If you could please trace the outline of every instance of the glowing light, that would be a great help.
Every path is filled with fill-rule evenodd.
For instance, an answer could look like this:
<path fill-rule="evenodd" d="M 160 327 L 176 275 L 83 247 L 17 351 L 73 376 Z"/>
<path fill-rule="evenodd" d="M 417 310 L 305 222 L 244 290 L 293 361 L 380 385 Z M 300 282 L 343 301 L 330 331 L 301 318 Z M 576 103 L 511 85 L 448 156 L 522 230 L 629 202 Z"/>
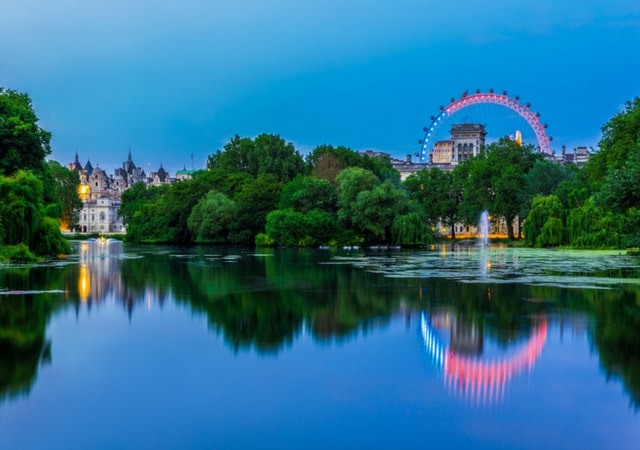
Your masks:
<path fill-rule="evenodd" d="M 546 342 L 547 334 L 547 322 L 545 316 L 541 319 L 532 335 L 525 345 L 516 353 L 506 358 L 488 361 L 457 354 L 441 342 L 439 336 L 433 329 L 424 311 L 421 317 L 421 330 L 426 349 L 436 367 L 443 369 L 445 385 L 466 396 L 470 396 L 477 401 L 491 402 L 497 399 L 498 395 L 503 393 L 505 384 L 521 371 L 532 368 L 540 355 Z"/>

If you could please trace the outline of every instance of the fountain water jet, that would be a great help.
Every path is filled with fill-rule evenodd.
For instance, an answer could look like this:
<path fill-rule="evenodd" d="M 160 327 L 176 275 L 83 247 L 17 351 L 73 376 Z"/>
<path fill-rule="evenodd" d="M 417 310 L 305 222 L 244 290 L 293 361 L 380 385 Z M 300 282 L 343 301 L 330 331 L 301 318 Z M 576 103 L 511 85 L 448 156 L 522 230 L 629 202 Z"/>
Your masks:
<path fill-rule="evenodd" d="M 489 230 L 489 213 L 485 209 L 481 214 L 478 224 L 478 232 L 477 236 L 478 238 L 479 244 L 485 247 L 488 246 Z"/>

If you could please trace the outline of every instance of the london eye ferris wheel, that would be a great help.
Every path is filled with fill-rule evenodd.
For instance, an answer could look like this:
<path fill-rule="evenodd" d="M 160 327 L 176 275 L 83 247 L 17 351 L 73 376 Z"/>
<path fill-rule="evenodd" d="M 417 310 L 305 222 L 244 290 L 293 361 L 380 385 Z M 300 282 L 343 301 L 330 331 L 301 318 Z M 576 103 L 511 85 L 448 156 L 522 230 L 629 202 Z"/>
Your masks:
<path fill-rule="evenodd" d="M 451 98 L 448 106 L 440 106 L 439 114 L 430 116 L 430 125 L 423 127 L 424 137 L 418 141 L 420 148 L 416 155 L 424 162 L 429 161 L 429 157 L 436 144 L 449 139 L 452 127 L 457 124 L 478 124 L 483 126 L 486 132 L 487 144 L 506 136 L 525 144 L 533 145 L 540 153 L 551 154 L 550 142 L 554 139 L 546 134 L 547 125 L 540 122 L 540 113 L 532 111 L 530 103 L 521 103 L 519 96 L 510 97 L 505 90 L 499 93 L 490 88 L 487 93 L 477 89 L 474 93 L 464 92 L 460 98 Z"/>

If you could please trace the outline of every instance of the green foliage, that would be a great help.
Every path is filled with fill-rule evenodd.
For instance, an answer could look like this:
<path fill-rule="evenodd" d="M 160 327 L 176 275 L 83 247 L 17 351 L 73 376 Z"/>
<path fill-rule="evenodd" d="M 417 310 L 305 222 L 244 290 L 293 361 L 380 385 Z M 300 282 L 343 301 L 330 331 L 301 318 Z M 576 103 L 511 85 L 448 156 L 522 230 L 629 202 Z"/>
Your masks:
<path fill-rule="evenodd" d="M 626 102 L 624 111 L 611 118 L 602 128 L 602 137 L 599 143 L 599 150 L 591 156 L 585 168 L 593 182 L 599 187 L 604 182 L 610 171 L 622 168 L 633 152 L 640 151 L 640 97 L 636 97 L 631 101 Z"/>
<path fill-rule="evenodd" d="M 39 260 L 29 249 L 24 243 L 19 243 L 15 245 L 0 246 L 0 261 L 3 260 L 23 262 L 35 262 Z"/>
<path fill-rule="evenodd" d="M 534 198 L 530 211 L 523 226 L 525 241 L 527 245 L 535 247 L 543 247 L 563 245 L 566 244 L 566 232 L 564 223 L 565 211 L 559 198 L 553 195 L 543 196 L 539 195 Z"/>
<path fill-rule="evenodd" d="M 0 205 L 0 221 L 3 225 L 4 231 L 2 237 L 1 245 L 12 245 L 23 244 L 33 252 L 38 255 L 56 256 L 70 251 L 68 244 L 61 235 L 57 219 L 46 216 L 47 205 L 43 203 L 44 195 L 42 182 L 32 172 L 18 171 L 13 177 L 0 177 L 0 198 L 4 199 Z"/>
<path fill-rule="evenodd" d="M 354 209 L 354 205 L 358 194 L 371 189 L 380 182 L 378 177 L 371 171 L 357 167 L 350 167 L 342 171 L 336 178 L 338 185 L 338 194 L 337 198 L 338 214 L 338 218 L 341 224 L 348 228 L 351 226 Z"/>
<path fill-rule="evenodd" d="M 336 188 L 327 180 L 308 176 L 298 176 L 292 181 L 288 183 L 284 186 L 280 195 L 280 200 L 278 205 L 278 209 L 285 209 L 289 208 L 304 213 L 308 212 L 314 209 L 318 209 L 329 212 L 335 212 L 337 208 L 336 204 L 337 200 Z"/>
<path fill-rule="evenodd" d="M 391 230 L 392 243 L 398 245 L 405 245 L 410 246 L 432 244 L 435 240 L 427 225 L 426 221 L 422 215 L 416 212 L 409 212 L 409 213 L 397 216 L 393 220 Z"/>
<path fill-rule="evenodd" d="M 494 217 L 499 216 L 506 220 L 509 238 L 514 240 L 513 222 L 523 208 L 522 191 L 525 184 L 525 176 L 539 157 L 535 152 L 532 146 L 522 146 L 507 138 L 502 138 L 498 142 L 487 145 L 484 152 L 464 163 L 461 172 L 467 176 L 464 180 L 464 195 L 460 210 L 465 223 L 474 225 L 483 210 L 489 210 Z"/>
<path fill-rule="evenodd" d="M 28 95 L 0 87 L 0 175 L 11 175 L 20 170 L 29 170 L 40 171 L 45 158 L 51 151 L 49 142 L 51 135 L 48 131 L 43 130 L 37 125 L 38 119 L 32 107 L 32 102 Z"/>
<path fill-rule="evenodd" d="M 621 168 L 614 169 L 610 170 L 604 181 L 602 187 L 595 197 L 596 204 L 617 213 L 624 213 L 631 208 L 640 208 L 640 146 L 638 149 L 630 153 L 629 158 Z"/>
<path fill-rule="evenodd" d="M 322 145 L 317 147 L 307 156 L 306 160 L 310 173 L 315 177 L 327 180 L 333 184 L 337 184 L 336 178 L 341 171 L 349 167 L 357 167 L 371 171 L 382 181 L 390 179 L 397 184 L 399 183 L 399 173 L 394 169 L 389 157 L 381 156 L 373 156 L 369 154 L 357 152 L 347 147 L 342 146 L 334 147 L 330 145 Z"/>
<path fill-rule="evenodd" d="M 271 211 L 267 216 L 266 225 L 266 231 L 268 236 L 275 244 L 283 246 L 306 246 L 322 244 L 328 244 L 335 230 L 335 216 L 330 213 L 316 209 L 312 210 L 307 213 L 298 212 L 290 208 L 288 209 Z"/>
<path fill-rule="evenodd" d="M 50 217 L 43 217 L 40 222 L 38 228 L 38 237 L 32 245 L 35 253 L 39 255 L 56 256 L 70 253 L 71 251 L 70 247 L 67 241 L 60 232 L 60 226 L 58 220 Z"/>
<path fill-rule="evenodd" d="M 78 223 L 80 211 L 82 208 L 82 202 L 78 194 L 78 187 L 80 183 L 79 174 L 75 171 L 70 170 L 55 161 L 47 161 L 47 171 L 54 183 L 49 190 L 45 185 L 45 193 L 48 191 L 55 193 L 54 203 L 49 205 L 46 215 L 50 217 L 59 218 L 63 229 L 73 230 Z M 55 205 L 55 210 L 50 206 Z"/>
<path fill-rule="evenodd" d="M 619 216 L 596 206 L 592 197 L 581 207 L 572 209 L 567 220 L 567 227 L 569 242 L 571 246 L 578 248 L 618 248 L 622 246 L 624 242 L 623 230 L 624 220 Z"/>
<path fill-rule="evenodd" d="M 594 193 L 594 187 L 585 170 L 576 169 L 575 176 L 559 183 L 553 193 L 555 195 L 561 200 L 565 209 L 570 209 L 582 206 Z"/>
<path fill-rule="evenodd" d="M 576 178 L 576 172 L 577 168 L 574 166 L 567 166 L 545 159 L 540 159 L 535 161 L 532 167 L 524 176 L 524 184 L 523 188 L 520 192 L 518 201 L 522 208 L 519 212 L 519 217 L 527 217 L 533 200 L 537 195 L 546 196 L 553 194 L 562 182 L 572 180 Z"/>
<path fill-rule="evenodd" d="M 255 241 L 255 245 L 258 247 L 272 247 L 276 245 L 276 243 L 268 234 L 264 233 L 258 233 L 256 236 Z"/>
<path fill-rule="evenodd" d="M 460 176 L 464 166 L 458 166 L 452 171 L 445 172 L 437 168 L 418 172 L 411 175 L 405 180 L 404 185 L 408 189 L 410 201 L 420 205 L 426 221 L 432 226 L 436 226 L 439 219 L 452 228 L 453 238 L 455 238 L 455 231 L 453 226 L 459 219 L 459 206 L 462 200 L 463 190 L 463 183 Z"/>
<path fill-rule="evenodd" d="M 127 229 L 127 240 L 133 242 L 171 242 L 171 236 L 168 229 L 169 225 L 164 197 L 171 188 L 166 185 L 155 187 L 147 187 L 143 182 L 138 182 L 122 194 L 122 200 L 119 212 Z"/>
<path fill-rule="evenodd" d="M 275 209 L 282 189 L 282 184 L 274 175 L 268 174 L 262 174 L 254 179 L 247 179 L 233 199 L 238 206 L 237 212 L 233 221 L 230 225 L 230 232 L 229 239 L 231 243 L 240 244 L 253 244 L 257 234 L 265 230 L 266 217 L 269 212 Z"/>
<path fill-rule="evenodd" d="M 387 180 L 383 183 L 375 186 L 370 190 L 362 191 L 358 194 L 355 201 L 351 206 L 351 227 L 364 236 L 365 242 L 378 243 L 392 243 L 392 228 L 395 218 L 409 212 L 409 203 L 406 191 L 395 186 L 391 181 Z"/>
<path fill-rule="evenodd" d="M 212 190 L 201 199 L 192 210 L 187 222 L 190 231 L 196 242 L 205 243 L 221 243 L 226 242 L 229 231 L 229 227 L 236 213 L 237 209 L 236 203 L 224 194 L 214 190 Z"/>
<path fill-rule="evenodd" d="M 266 174 L 274 175 L 279 182 L 287 182 L 304 172 L 304 161 L 291 143 L 287 143 L 277 135 L 261 134 L 254 139 L 248 138 L 241 138 L 237 135 L 225 146 L 223 151 L 219 151 L 208 158 L 208 169 L 221 169 L 230 173 L 246 173 L 254 177 Z"/>
<path fill-rule="evenodd" d="M 43 201 L 43 190 L 41 181 L 30 172 L 18 171 L 14 177 L 0 177 L 0 196 L 3 200 L 0 206 L 0 217 L 5 229 L 4 244 L 12 245 L 23 243 L 30 247 L 37 237 L 38 226 L 42 217 Z"/>

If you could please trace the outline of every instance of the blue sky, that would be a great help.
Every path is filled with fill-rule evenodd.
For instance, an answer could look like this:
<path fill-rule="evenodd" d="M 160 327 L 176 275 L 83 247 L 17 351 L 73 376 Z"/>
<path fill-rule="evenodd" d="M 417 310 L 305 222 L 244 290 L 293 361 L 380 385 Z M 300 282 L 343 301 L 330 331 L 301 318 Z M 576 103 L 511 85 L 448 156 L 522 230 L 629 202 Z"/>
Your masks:
<path fill-rule="evenodd" d="M 172 173 L 185 166 L 203 167 L 207 157 L 224 146 L 234 134 L 253 137 L 261 133 L 277 133 L 304 154 L 319 144 L 345 145 L 357 150 L 376 149 L 401 158 L 417 150 L 422 128 L 443 104 L 467 90 L 506 90 L 539 111 L 553 138 L 552 147 L 597 146 L 602 125 L 640 92 L 640 2 L 628 0 L 483 0 L 393 0 L 181 0 L 2 0 L 0 19 L 0 86 L 30 94 L 41 126 L 52 132 L 52 157 L 62 163 L 71 162 L 77 149 L 83 163 L 88 159 L 109 171 L 124 162 L 130 148 L 136 164 L 156 171 L 161 163 Z"/>

